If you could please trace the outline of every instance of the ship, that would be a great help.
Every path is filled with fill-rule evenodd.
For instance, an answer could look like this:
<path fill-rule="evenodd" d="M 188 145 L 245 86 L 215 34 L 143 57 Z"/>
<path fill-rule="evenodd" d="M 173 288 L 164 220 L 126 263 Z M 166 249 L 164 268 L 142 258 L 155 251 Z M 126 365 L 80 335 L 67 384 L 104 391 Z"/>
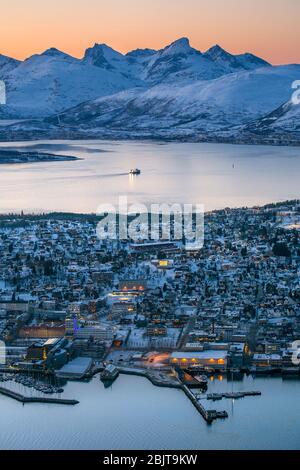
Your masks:
<path fill-rule="evenodd" d="M 137 168 L 133 169 L 130 169 L 130 170 L 129 174 L 132 175 L 139 175 L 141 174 L 141 170 Z"/>
<path fill-rule="evenodd" d="M 196 372 L 190 369 L 182 369 L 179 367 L 175 367 L 175 369 L 181 382 L 191 388 L 196 388 L 207 389 L 207 386 L 208 380 L 206 376 L 197 374 Z"/>
<path fill-rule="evenodd" d="M 101 372 L 100 377 L 101 381 L 103 382 L 105 386 L 110 386 L 118 376 L 119 375 L 119 371 L 117 367 L 112 364 L 110 364 L 105 367 L 105 369 Z"/>

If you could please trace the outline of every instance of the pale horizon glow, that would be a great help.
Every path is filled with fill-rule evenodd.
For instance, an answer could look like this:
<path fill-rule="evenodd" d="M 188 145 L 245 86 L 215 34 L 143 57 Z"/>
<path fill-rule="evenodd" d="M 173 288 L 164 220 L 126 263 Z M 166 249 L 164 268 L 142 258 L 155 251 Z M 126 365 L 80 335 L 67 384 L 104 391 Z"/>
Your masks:
<path fill-rule="evenodd" d="M 40 53 L 52 46 L 76 57 L 82 57 L 86 48 L 98 43 L 104 43 L 123 53 L 138 48 L 148 48 L 159 49 L 181 37 L 188 37 L 193 47 L 203 51 L 216 44 L 235 54 L 246 52 L 251 52 L 275 64 L 300 63 L 300 30 L 299 26 L 300 6 L 299 0 L 155 0 L 51 0 L 25 0 L 11 0 L 1 7 L 0 53 L 19 59 L 24 59 L 36 53 Z"/>

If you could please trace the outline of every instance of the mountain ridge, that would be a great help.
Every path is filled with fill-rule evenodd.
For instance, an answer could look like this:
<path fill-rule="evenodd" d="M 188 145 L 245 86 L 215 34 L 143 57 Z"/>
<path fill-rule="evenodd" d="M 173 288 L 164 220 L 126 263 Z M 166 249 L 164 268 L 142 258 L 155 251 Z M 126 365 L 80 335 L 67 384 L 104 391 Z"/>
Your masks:
<path fill-rule="evenodd" d="M 0 56 L 0 80 L 1 71 L 7 85 L 8 105 L 0 107 L 0 117 L 14 119 L 36 119 L 7 127 L 7 135 L 45 136 L 78 134 L 93 137 L 97 135 L 114 135 L 130 137 L 225 139 L 252 138 L 266 139 L 268 135 L 274 136 L 275 129 L 286 137 L 289 120 L 293 120 L 293 135 L 299 132 L 297 124 L 298 112 L 285 112 L 277 126 L 273 125 L 271 114 L 289 102 L 292 93 L 291 85 L 300 75 L 300 65 L 273 66 L 263 59 L 247 52 L 243 54 L 231 54 L 217 44 L 203 53 L 192 47 L 188 38 L 182 37 L 172 42 L 162 49 L 136 49 L 125 54 L 119 52 L 107 45 L 96 43 L 86 50 L 82 58 L 76 58 L 53 47 L 19 62 L 5 56 Z M 3 127 L 0 131 L 0 139 L 6 133 Z"/>

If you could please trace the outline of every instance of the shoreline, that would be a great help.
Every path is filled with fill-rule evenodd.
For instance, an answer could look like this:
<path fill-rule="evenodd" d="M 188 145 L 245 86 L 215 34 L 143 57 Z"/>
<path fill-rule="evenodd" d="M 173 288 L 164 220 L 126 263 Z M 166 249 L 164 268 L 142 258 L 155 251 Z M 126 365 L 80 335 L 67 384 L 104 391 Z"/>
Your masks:
<path fill-rule="evenodd" d="M 19 131 L 19 133 L 11 131 L 10 126 L 0 125 L 0 143 L 26 142 L 47 140 L 51 141 L 56 140 L 71 140 L 75 141 L 86 140 L 99 140 L 115 142 L 116 141 L 124 142 L 143 141 L 151 143 L 155 142 L 162 143 L 206 143 L 217 144 L 262 146 L 287 147 L 300 147 L 300 137 L 296 135 L 283 134 L 280 136 L 270 134 L 268 138 L 257 134 L 251 134 L 245 135 L 241 134 L 234 137 L 228 137 L 219 135 L 205 135 L 198 138 L 194 132 L 190 135 L 151 135 L 149 134 L 133 135 L 129 133 L 118 134 L 117 132 L 107 133 L 99 128 L 99 135 L 95 135 L 95 133 L 73 132 L 72 129 L 54 129 L 51 135 L 51 129 L 49 133 L 38 132 L 35 134 L 28 131 Z"/>
<path fill-rule="evenodd" d="M 12 212 L 0 212 L 0 223 L 2 219 L 13 218 L 21 220 L 31 218 L 38 220 L 42 219 L 46 217 L 55 218 L 71 218 L 76 220 L 80 219 L 85 218 L 93 219 L 99 221 L 100 216 L 93 212 L 75 212 L 55 211 L 35 212 L 25 213 L 22 209 L 20 213 Z M 270 202 L 266 204 L 250 206 L 229 207 L 225 207 L 220 209 L 215 209 L 206 211 L 205 214 L 209 214 L 227 211 L 247 210 L 276 209 L 276 207 L 284 205 L 288 205 L 292 206 L 296 204 L 300 204 L 300 197 L 295 199 L 291 199 L 274 202 Z M 120 215 L 116 212 L 116 216 Z M 130 214 L 128 214 L 128 218 L 130 218 Z"/>
<path fill-rule="evenodd" d="M 30 151 L 24 150 L 20 151 L 15 149 L 11 150 L 7 148 L 0 148 L 0 165 L 12 165 L 23 164 L 38 163 L 51 162 L 74 161 L 81 160 L 81 158 L 73 156 L 58 155 L 56 154 Z"/>

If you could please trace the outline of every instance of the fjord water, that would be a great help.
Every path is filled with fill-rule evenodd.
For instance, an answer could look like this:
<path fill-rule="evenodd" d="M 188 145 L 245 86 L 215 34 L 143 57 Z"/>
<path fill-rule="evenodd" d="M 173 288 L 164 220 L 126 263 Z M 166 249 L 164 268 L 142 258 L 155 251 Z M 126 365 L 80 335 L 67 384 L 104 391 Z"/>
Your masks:
<path fill-rule="evenodd" d="M 16 143 L 1 143 L 0 148 L 22 148 L 78 157 L 82 160 L 57 162 L 5 165 L 0 165 L 0 212 L 20 212 L 60 211 L 88 213 L 96 212 L 98 206 L 103 203 L 116 204 L 118 195 L 127 195 L 130 202 L 151 203 L 173 202 L 200 204 L 204 204 L 206 210 L 228 207 L 250 206 L 299 197 L 300 149 L 296 147 L 255 146 L 193 143 L 130 142 L 95 141 L 43 141 Z M 128 176 L 129 169 L 139 167 L 142 172 L 140 176 Z"/>
<path fill-rule="evenodd" d="M 229 416 L 226 420 L 219 420 L 210 425 L 206 423 L 182 391 L 155 387 L 145 378 L 121 375 L 110 388 L 105 389 L 97 375 L 89 383 L 79 382 L 69 382 L 65 389 L 64 397 L 80 399 L 80 403 L 74 407 L 70 406 L 41 404 L 22 404 L 0 394 L 0 449 L 204 449 L 299 449 L 299 420 L 300 412 L 299 389 L 300 383 L 297 379 L 284 381 L 280 378 L 258 378 L 246 377 L 241 381 L 227 381 L 225 377 L 221 380 L 217 378 L 209 382 L 209 392 L 227 391 L 258 390 L 262 391 L 262 396 L 245 398 L 238 400 L 223 400 L 219 402 L 204 402 L 206 407 L 221 410 L 227 409 Z"/>

